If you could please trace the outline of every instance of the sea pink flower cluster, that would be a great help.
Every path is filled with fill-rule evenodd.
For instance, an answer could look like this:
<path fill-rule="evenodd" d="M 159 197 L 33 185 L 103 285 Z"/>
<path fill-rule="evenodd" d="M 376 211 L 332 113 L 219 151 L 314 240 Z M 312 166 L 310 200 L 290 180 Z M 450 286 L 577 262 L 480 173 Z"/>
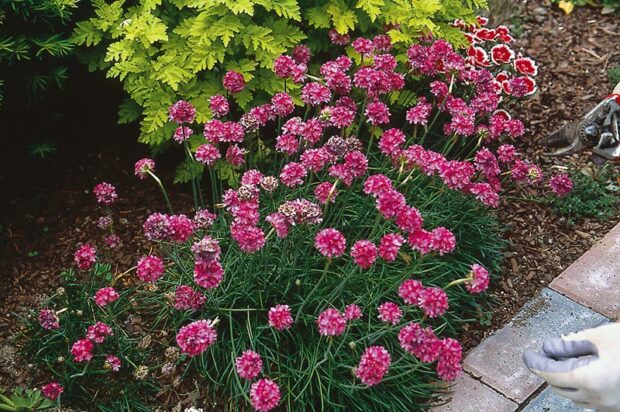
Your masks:
<path fill-rule="evenodd" d="M 91 268 L 96 262 L 97 258 L 96 253 L 96 249 L 93 245 L 89 244 L 84 244 L 75 252 L 74 256 L 74 260 L 78 268 L 83 270 L 87 270 Z"/>
<path fill-rule="evenodd" d="M 105 359 L 104 367 L 115 372 L 119 371 L 122 365 L 121 359 L 114 355 L 107 355 Z"/>
<path fill-rule="evenodd" d="M 109 183 L 103 182 L 98 184 L 93 188 L 93 192 L 96 196 L 97 202 L 107 205 L 109 205 L 113 203 L 117 200 L 118 196 L 115 187 Z"/>
<path fill-rule="evenodd" d="M 322 312 L 319 316 L 317 320 L 317 324 L 320 334 L 324 336 L 337 336 L 342 335 L 346 327 L 347 320 L 344 314 L 337 310 L 333 308 L 329 308 Z"/>
<path fill-rule="evenodd" d="M 118 293 L 114 288 L 110 287 L 105 287 L 100 289 L 95 293 L 94 298 L 95 303 L 99 306 L 103 307 L 119 299 L 120 295 Z"/>
<path fill-rule="evenodd" d="M 93 356 L 92 352 L 94 345 L 92 341 L 88 339 L 80 339 L 73 344 L 71 348 L 71 353 L 73 356 L 75 362 L 87 362 L 91 360 Z"/>
<path fill-rule="evenodd" d="M 140 259 L 137 264 L 136 275 L 141 281 L 148 282 L 155 282 L 163 276 L 164 272 L 164 264 L 161 258 L 156 256 L 150 255 L 149 256 L 145 256 Z"/>
<path fill-rule="evenodd" d="M 281 396 L 280 389 L 276 383 L 269 379 L 262 379 L 252 384 L 250 391 L 250 395 L 251 403 L 255 410 L 259 412 L 266 412 L 272 410 L 279 404 Z"/>
<path fill-rule="evenodd" d="M 573 187 L 573 183 L 568 175 L 557 175 L 549 178 L 549 186 L 554 194 L 559 197 L 564 197 L 571 193 Z"/>
<path fill-rule="evenodd" d="M 54 310 L 47 308 L 43 308 L 39 310 L 38 320 L 42 328 L 49 330 L 52 330 L 60 328 L 59 318 L 58 317 Z"/>
<path fill-rule="evenodd" d="M 251 380 L 258 376 L 262 372 L 263 363 L 259 354 L 251 350 L 245 350 L 241 356 L 237 357 L 235 362 L 236 366 L 236 370 L 240 377 L 244 379 Z"/>
<path fill-rule="evenodd" d="M 195 311 L 199 309 L 203 306 L 206 301 L 206 297 L 202 293 L 193 290 L 190 286 L 186 285 L 178 285 L 175 290 L 174 304 L 175 309 L 182 310 L 190 310 Z"/>
<path fill-rule="evenodd" d="M 99 343 L 99 344 L 104 342 L 107 336 L 112 336 L 113 332 L 112 328 L 108 325 L 102 322 L 96 322 L 95 324 L 90 326 L 87 328 L 86 337 L 88 339 L 95 343 Z"/>
<path fill-rule="evenodd" d="M 268 321 L 270 326 L 275 328 L 278 330 L 282 330 L 289 329 L 293 323 L 293 319 L 291 315 L 291 311 L 288 305 L 279 304 L 270 309 L 268 313 Z"/>
<path fill-rule="evenodd" d="M 139 160 L 135 163 L 134 172 L 137 177 L 141 179 L 145 179 L 148 175 L 148 172 L 155 172 L 155 161 L 149 158 L 144 158 Z"/>
<path fill-rule="evenodd" d="M 56 381 L 52 381 L 41 387 L 41 393 L 47 398 L 53 401 L 57 399 L 64 391 L 63 387 Z"/>
<path fill-rule="evenodd" d="M 388 371 L 391 364 L 391 357 L 388 351 L 383 346 L 371 346 L 366 349 L 362 356 L 359 364 L 355 372 L 356 376 L 365 384 L 369 386 L 375 385 L 381 382 Z"/>
<path fill-rule="evenodd" d="M 315 248 L 324 256 L 328 258 L 340 257 L 344 254 L 346 246 L 346 240 L 343 234 L 334 228 L 327 228 L 318 232 L 315 237 Z"/>
<path fill-rule="evenodd" d="M 143 225 L 144 235 L 150 240 L 162 241 L 180 243 L 186 242 L 194 232 L 195 226 L 194 222 L 185 215 L 169 215 L 158 213 L 154 213 L 149 216 Z"/>
<path fill-rule="evenodd" d="M 198 320 L 182 327 L 178 332 L 176 336 L 176 341 L 182 353 L 185 353 L 192 357 L 200 355 L 202 353 L 217 340 L 217 334 L 210 321 L 204 320 Z"/>
<path fill-rule="evenodd" d="M 426 316 L 433 318 L 443 315 L 447 310 L 449 306 L 448 297 L 446 293 L 443 289 L 436 287 L 426 287 L 419 281 L 413 279 L 409 279 L 402 282 L 399 288 L 398 293 L 405 303 L 420 307 Z"/>
<path fill-rule="evenodd" d="M 487 270 L 482 266 L 478 264 L 473 264 L 471 267 L 470 278 L 465 285 L 468 291 L 475 294 L 484 292 L 488 288 L 489 284 L 489 274 Z"/>
<path fill-rule="evenodd" d="M 179 124 L 189 123 L 193 123 L 195 119 L 196 115 L 196 110 L 193 105 L 185 101 L 181 100 L 171 105 L 168 111 L 169 113 L 169 119 Z"/>
<path fill-rule="evenodd" d="M 400 320 L 403 315 L 402 311 L 398 305 L 392 302 L 385 302 L 378 307 L 378 311 L 379 313 L 378 318 L 382 321 L 394 325 L 398 324 Z"/>

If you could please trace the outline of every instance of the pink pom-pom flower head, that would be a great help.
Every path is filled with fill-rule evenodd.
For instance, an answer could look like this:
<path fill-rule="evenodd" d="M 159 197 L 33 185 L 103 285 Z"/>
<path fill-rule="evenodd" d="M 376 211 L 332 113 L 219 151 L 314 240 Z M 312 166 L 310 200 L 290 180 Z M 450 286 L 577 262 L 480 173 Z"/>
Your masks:
<path fill-rule="evenodd" d="M 381 382 L 384 376 L 388 371 L 391 364 L 391 357 L 388 351 L 383 346 L 371 346 L 366 349 L 355 372 L 356 376 L 365 384 L 369 386 L 375 385 Z"/>
<path fill-rule="evenodd" d="M 327 228 L 318 232 L 315 237 L 315 246 L 323 256 L 330 258 L 339 257 L 344 254 L 346 246 L 346 240 L 343 234 L 334 228 Z"/>
<path fill-rule="evenodd" d="M 261 359 L 259 354 L 251 350 L 247 350 L 242 353 L 242 355 L 236 358 L 236 370 L 240 377 L 244 379 L 251 380 L 258 376 L 262 372 L 263 363 Z"/>
<path fill-rule="evenodd" d="M 176 341 L 182 353 L 186 353 L 191 357 L 197 356 L 204 352 L 205 350 L 215 342 L 217 338 L 217 334 L 210 321 L 204 320 L 199 320 L 182 327 L 178 332 L 176 336 Z"/>
<path fill-rule="evenodd" d="M 254 409 L 259 412 L 267 412 L 277 407 L 280 401 L 281 395 L 280 390 L 277 384 L 271 380 L 267 379 L 262 379 L 251 385 L 250 394 L 251 403 Z"/>
<path fill-rule="evenodd" d="M 268 317 L 269 325 L 279 330 L 289 329 L 293 323 L 293 319 L 291 315 L 291 311 L 289 306 L 285 305 L 279 304 L 269 310 Z"/>
<path fill-rule="evenodd" d="M 63 387 L 56 381 L 53 381 L 41 387 L 41 392 L 43 396 L 53 401 L 55 401 L 64 391 Z"/>

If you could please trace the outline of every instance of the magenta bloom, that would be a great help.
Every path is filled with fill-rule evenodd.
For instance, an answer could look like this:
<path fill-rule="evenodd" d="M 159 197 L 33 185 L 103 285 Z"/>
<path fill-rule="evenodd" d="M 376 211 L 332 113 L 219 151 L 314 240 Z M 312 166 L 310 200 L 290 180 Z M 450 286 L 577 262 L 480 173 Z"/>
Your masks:
<path fill-rule="evenodd" d="M 423 229 L 421 229 L 410 233 L 409 232 L 408 242 L 412 249 L 417 251 L 423 255 L 429 252 L 433 249 L 433 237 L 431 233 Z"/>
<path fill-rule="evenodd" d="M 455 237 L 451 231 L 443 227 L 436 227 L 432 232 L 432 248 L 438 252 L 441 255 L 452 252 L 455 248 L 456 244 L 456 240 Z"/>
<path fill-rule="evenodd" d="M 362 311 L 360 307 L 356 304 L 351 304 L 347 305 L 344 312 L 344 316 L 347 321 L 359 319 L 362 317 Z"/>
<path fill-rule="evenodd" d="M 280 390 L 277 384 L 271 380 L 267 379 L 262 379 L 251 385 L 250 394 L 251 402 L 254 409 L 259 412 L 266 412 L 275 408 L 280 401 L 281 395 Z"/>
<path fill-rule="evenodd" d="M 220 95 L 214 95 L 209 99 L 209 103 L 212 114 L 217 117 L 222 117 L 227 115 L 229 111 L 229 104 L 227 100 L 224 96 Z"/>
<path fill-rule="evenodd" d="M 291 327 L 293 323 L 293 319 L 291 315 L 291 311 L 288 305 L 279 304 L 269 310 L 268 315 L 269 325 L 279 330 L 283 330 L 287 329 Z"/>
<path fill-rule="evenodd" d="M 379 141 L 379 147 L 382 152 L 387 156 L 396 159 L 400 155 L 401 151 L 401 147 L 404 143 L 406 139 L 405 134 L 399 129 L 392 128 L 385 131 L 382 135 Z"/>
<path fill-rule="evenodd" d="M 211 212 L 206 209 L 199 209 L 195 214 L 194 219 L 194 223 L 197 229 L 207 229 L 211 227 L 216 219 L 217 215 Z"/>
<path fill-rule="evenodd" d="M 434 318 L 443 315 L 447 310 L 449 305 L 448 300 L 448 296 L 444 290 L 436 287 L 424 289 L 420 294 L 418 301 L 420 307 L 429 318 Z"/>
<path fill-rule="evenodd" d="M 287 238 L 291 224 L 288 218 L 284 214 L 276 212 L 267 216 L 264 220 L 271 224 L 279 238 Z"/>
<path fill-rule="evenodd" d="M 88 339 L 80 339 L 73 344 L 71 348 L 71 353 L 73 356 L 75 362 L 86 362 L 91 360 L 93 356 L 92 352 L 94 345 L 92 341 Z"/>
<path fill-rule="evenodd" d="M 223 79 L 223 85 L 225 89 L 232 93 L 237 93 L 242 91 L 245 87 L 245 81 L 243 75 L 237 71 L 231 70 L 226 73 Z"/>
<path fill-rule="evenodd" d="M 236 370 L 240 377 L 244 379 L 251 380 L 258 376 L 262 372 L 263 363 L 261 359 L 259 354 L 251 350 L 247 350 L 242 353 L 242 355 L 236 358 Z"/>
<path fill-rule="evenodd" d="M 275 73 L 278 77 L 285 78 L 289 78 L 293 73 L 293 69 L 296 65 L 296 63 L 292 57 L 285 55 L 279 55 L 275 60 L 273 65 L 273 69 Z"/>
<path fill-rule="evenodd" d="M 53 381 L 41 387 L 41 391 L 43 395 L 44 396 L 49 399 L 53 401 L 57 399 L 64 391 L 63 387 L 57 382 Z"/>
<path fill-rule="evenodd" d="M 409 123 L 414 124 L 426 125 L 432 110 L 432 104 L 426 102 L 426 98 L 423 96 L 419 98 L 417 105 L 413 107 L 408 110 L 406 115 L 406 119 Z"/>
<path fill-rule="evenodd" d="M 199 241 L 194 243 L 191 248 L 193 254 L 196 262 L 208 261 L 215 260 L 213 259 L 219 260 L 221 252 L 218 240 L 215 239 L 208 235 L 206 235 Z"/>
<path fill-rule="evenodd" d="M 314 194 L 317 199 L 321 204 L 326 204 L 328 201 L 335 204 L 335 200 L 338 194 L 338 191 L 331 182 L 324 182 L 320 184 L 315 188 Z"/>
<path fill-rule="evenodd" d="M 393 189 L 393 185 L 391 180 L 386 176 L 382 174 L 376 174 L 368 177 L 364 183 L 364 194 L 370 195 L 377 196 L 385 192 L 389 191 Z"/>
<path fill-rule="evenodd" d="M 155 168 L 155 163 L 153 159 L 148 158 L 139 159 L 135 164 L 134 172 L 137 177 L 141 179 L 145 179 L 148 175 L 148 172 L 154 172 Z"/>
<path fill-rule="evenodd" d="M 362 356 L 359 364 L 355 373 L 358 378 L 366 385 L 371 386 L 380 383 L 385 375 L 388 371 L 391 364 L 391 357 L 388 351 L 383 346 L 372 346 L 367 348 Z"/>
<path fill-rule="evenodd" d="M 111 355 L 107 355 L 105 360 L 104 367 L 117 373 L 120 369 L 122 364 L 121 359 L 114 355 L 109 354 Z"/>
<path fill-rule="evenodd" d="M 367 105 L 365 112 L 369 123 L 373 125 L 379 125 L 388 123 L 390 118 L 390 113 L 388 107 L 383 102 L 376 101 Z"/>
<path fill-rule="evenodd" d="M 461 364 L 462 354 L 462 348 L 458 341 L 450 338 L 441 339 L 437 368 L 437 373 L 442 380 L 447 381 L 454 381 L 458 376 L 462 368 Z"/>
<path fill-rule="evenodd" d="M 193 221 L 186 216 L 182 214 L 180 215 L 175 215 L 169 216 L 168 220 L 169 226 L 169 234 L 170 240 L 179 243 L 183 243 L 187 241 L 193 233 L 194 229 Z"/>
<path fill-rule="evenodd" d="M 174 307 L 178 310 L 190 310 L 194 311 L 199 309 L 203 306 L 206 301 L 206 297 L 201 293 L 193 290 L 190 286 L 186 285 L 178 285 L 175 290 Z"/>
<path fill-rule="evenodd" d="M 60 328 L 59 319 L 54 310 L 47 308 L 42 308 L 39 312 L 38 319 L 40 324 L 44 329 L 51 330 Z"/>
<path fill-rule="evenodd" d="M 572 191 L 573 187 L 573 183 L 568 175 L 563 174 L 561 175 L 556 175 L 550 178 L 548 184 L 554 194 L 559 197 L 564 197 L 568 195 Z"/>
<path fill-rule="evenodd" d="M 319 316 L 317 320 L 317 324 L 319 329 L 320 334 L 324 336 L 338 336 L 342 335 L 345 329 L 346 325 L 346 319 L 344 315 L 337 310 L 332 308 L 329 308 L 322 312 Z"/>
<path fill-rule="evenodd" d="M 310 49 L 307 45 L 300 44 L 296 46 L 295 47 L 292 52 L 292 56 L 296 63 L 301 64 L 305 64 L 307 65 L 310 60 L 312 54 Z"/>
<path fill-rule="evenodd" d="M 196 262 L 194 268 L 194 281 L 200 286 L 207 289 L 212 289 L 217 287 L 223 280 L 224 271 L 220 262 L 216 260 L 204 261 Z"/>
<path fill-rule="evenodd" d="M 384 236 L 381 240 L 378 250 L 379 256 L 385 261 L 391 262 L 395 260 L 398 255 L 400 248 L 404 244 L 405 240 L 402 235 L 395 233 L 389 233 Z"/>
<path fill-rule="evenodd" d="M 487 270 L 482 266 L 478 264 L 473 264 L 471 267 L 470 277 L 471 279 L 464 284 L 469 292 L 474 294 L 484 292 L 488 288 L 489 284 L 489 274 Z"/>
<path fill-rule="evenodd" d="M 196 110 L 194 106 L 184 100 L 180 100 L 175 103 L 169 108 L 169 120 L 173 121 L 179 124 L 188 123 L 194 122 L 196 115 Z"/>
<path fill-rule="evenodd" d="M 118 197 L 114 186 L 106 182 L 103 182 L 98 184 L 93 188 L 93 192 L 96 196 L 97 202 L 102 203 L 106 205 L 109 205 L 115 202 Z"/>
<path fill-rule="evenodd" d="M 117 234 L 113 233 L 113 234 L 106 235 L 104 239 L 104 242 L 108 248 L 113 249 L 120 245 L 121 241 L 121 239 Z"/>
<path fill-rule="evenodd" d="M 105 287 L 100 289 L 95 293 L 94 298 L 95 303 L 99 306 L 103 307 L 117 300 L 120 296 L 114 288 L 110 287 Z"/>
<path fill-rule="evenodd" d="M 509 163 L 513 161 L 516 155 L 516 150 L 514 146 L 509 144 L 505 144 L 500 146 L 497 150 L 497 156 L 500 162 L 507 163 Z"/>
<path fill-rule="evenodd" d="M 113 332 L 112 328 L 108 325 L 102 322 L 96 322 L 95 324 L 88 327 L 87 329 L 86 338 L 94 342 L 99 344 L 104 342 L 107 336 L 112 336 Z"/>
<path fill-rule="evenodd" d="M 215 342 L 217 338 L 217 334 L 210 321 L 204 320 L 198 320 L 185 326 L 180 329 L 176 336 L 176 341 L 182 353 L 185 353 L 192 357 L 199 355 Z"/>
<path fill-rule="evenodd" d="M 89 244 L 84 244 L 75 252 L 74 256 L 74 260 L 78 268 L 83 270 L 87 270 L 91 268 L 95 263 L 97 259 L 96 253 L 96 249 L 93 245 Z"/>
<path fill-rule="evenodd" d="M 351 255 L 355 263 L 363 269 L 367 269 L 371 267 L 374 263 L 377 257 L 377 249 L 375 245 L 371 241 L 367 240 L 359 240 L 352 246 L 351 251 Z"/>
<path fill-rule="evenodd" d="M 211 144 L 204 144 L 199 146 L 196 150 L 195 157 L 197 161 L 210 166 L 214 164 L 216 160 L 218 160 L 221 156 L 220 152 L 219 152 L 218 148 Z"/>
<path fill-rule="evenodd" d="M 346 240 L 343 234 L 334 228 L 327 228 L 318 232 L 315 237 L 315 246 L 323 256 L 330 258 L 343 256 L 346 246 Z"/>
<path fill-rule="evenodd" d="M 399 287 L 398 294 L 404 301 L 406 303 L 410 305 L 417 305 L 419 301 L 420 295 L 424 292 L 425 288 L 421 282 L 417 280 L 412 279 L 408 279 L 403 281 Z"/>
<path fill-rule="evenodd" d="M 392 302 L 386 302 L 382 304 L 378 307 L 379 314 L 378 318 L 384 322 L 389 323 L 395 325 L 399 322 L 403 314 L 399 306 Z"/>
<path fill-rule="evenodd" d="M 298 138 L 294 135 L 290 134 L 282 134 L 276 138 L 276 144 L 275 148 L 279 151 L 285 153 L 289 155 L 293 155 L 298 152 L 299 148 L 299 142 Z"/>
<path fill-rule="evenodd" d="M 137 265 L 136 275 L 141 281 L 148 282 L 155 282 L 163 276 L 164 272 L 164 264 L 162 260 L 157 256 L 149 255 L 140 258 Z"/>
<path fill-rule="evenodd" d="M 179 126 L 175 131 L 173 136 L 173 140 L 174 140 L 178 143 L 182 143 L 190 138 L 190 137 L 193 133 L 192 129 L 186 126 Z"/>
<path fill-rule="evenodd" d="M 293 101 L 291 97 L 287 93 L 281 92 L 274 95 L 271 100 L 273 112 L 278 116 L 284 117 L 290 115 L 294 110 L 295 106 Z"/>
<path fill-rule="evenodd" d="M 265 234 L 260 227 L 250 225 L 237 222 L 233 222 L 230 227 L 231 235 L 237 243 L 242 251 L 246 253 L 253 253 L 263 248 L 266 242 Z"/>
<path fill-rule="evenodd" d="M 394 189 L 390 189 L 383 192 L 378 195 L 376 201 L 376 207 L 378 211 L 382 214 L 384 218 L 389 219 L 393 218 L 397 216 L 400 210 L 406 206 L 406 199 L 401 193 Z"/>
<path fill-rule="evenodd" d="M 308 105 L 317 106 L 323 103 L 328 103 L 331 98 L 331 91 L 325 86 L 317 82 L 308 83 L 303 87 L 301 95 L 302 101 Z"/>
<path fill-rule="evenodd" d="M 429 363 L 437 360 L 442 346 L 440 341 L 436 336 L 432 328 L 431 327 L 423 328 L 418 324 L 414 323 L 411 323 L 402 328 L 399 332 L 398 338 L 402 348 L 411 354 L 417 357 L 423 362 Z"/>
<path fill-rule="evenodd" d="M 307 174 L 306 170 L 301 164 L 294 162 L 290 162 L 283 167 L 280 176 L 280 181 L 285 185 L 289 187 L 295 187 L 303 184 L 305 178 Z"/>
<path fill-rule="evenodd" d="M 244 155 L 248 152 L 243 148 L 242 148 L 236 144 L 229 146 L 226 152 L 226 160 L 234 166 L 240 166 L 245 163 Z"/>
<path fill-rule="evenodd" d="M 158 213 L 152 213 L 147 219 L 143 225 L 143 230 L 146 238 L 150 240 L 155 240 L 160 241 L 167 240 L 170 235 L 171 231 L 170 222 L 169 216 L 164 214 Z"/>

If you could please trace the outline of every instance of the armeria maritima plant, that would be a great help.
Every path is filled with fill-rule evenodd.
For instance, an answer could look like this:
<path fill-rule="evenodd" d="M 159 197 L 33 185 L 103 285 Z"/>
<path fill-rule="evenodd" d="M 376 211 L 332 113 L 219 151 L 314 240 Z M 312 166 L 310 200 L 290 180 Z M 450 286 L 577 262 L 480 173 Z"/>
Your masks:
<path fill-rule="evenodd" d="M 488 208 L 498 207 L 501 188 L 513 184 L 537 184 L 544 179 L 538 167 L 520 159 L 510 141 L 522 137 L 525 127 L 504 108 L 535 92 L 536 64 L 512 51 L 507 27 L 486 28 L 481 18 L 479 28 L 457 23 L 472 44 L 466 51 L 454 50 L 446 41 L 424 38 L 410 47 L 406 63 L 393 58 L 389 36 L 353 40 L 349 54 L 323 63 L 315 74 L 307 69 L 308 50 L 301 48 L 274 61 L 274 73 L 282 79 L 283 89 L 268 102 L 233 119 L 233 102 L 222 95 L 211 99 L 212 112 L 218 116 L 202 126 L 203 141 L 191 145 L 189 137 L 198 135 L 192 102 L 180 101 L 169 108 L 170 120 L 178 125 L 174 140 L 185 146 L 187 157 L 206 164 L 212 207 L 196 208 L 194 217 L 176 213 L 170 201 L 168 213 L 154 213 L 143 223 L 144 233 L 153 250 L 135 259 L 137 265 L 113 276 L 92 245 L 83 245 L 75 255 L 79 273 L 69 271 L 67 290 L 53 296 L 34 330 L 37 360 L 45 362 L 64 388 L 64 398 L 88 400 L 94 390 L 106 405 L 158 405 L 190 387 L 228 410 L 253 409 L 390 411 L 422 409 L 431 398 L 437 381 L 453 381 L 461 371 L 462 349 L 456 337 L 460 325 L 481 313 L 479 295 L 489 286 L 489 269 L 497 270 L 501 245 L 497 221 Z M 230 188 L 211 168 L 215 162 L 227 162 L 239 178 Z M 134 168 L 138 178 L 153 177 L 165 193 L 151 159 L 141 159 Z M 243 78 L 231 71 L 224 76 L 224 86 L 231 95 L 244 89 Z M 252 154 L 258 140 L 272 143 L 273 156 L 260 158 Z M 98 198 L 108 208 L 113 207 L 115 188 L 106 186 Z M 203 183 L 196 179 L 192 184 L 196 205 L 204 205 Z M 288 94 L 286 82 L 300 83 L 299 94 Z"/>

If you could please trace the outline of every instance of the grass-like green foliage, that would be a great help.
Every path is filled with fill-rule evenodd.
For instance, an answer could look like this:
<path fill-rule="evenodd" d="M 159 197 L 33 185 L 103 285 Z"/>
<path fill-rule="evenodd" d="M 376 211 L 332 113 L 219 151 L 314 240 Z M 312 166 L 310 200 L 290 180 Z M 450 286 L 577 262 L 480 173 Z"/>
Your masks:
<path fill-rule="evenodd" d="M 192 283 L 192 256 L 189 247 L 165 246 L 174 262 L 155 290 L 143 286 L 124 288 L 120 299 L 105 309 L 98 308 L 91 298 L 98 288 L 116 282 L 117 288 L 124 280 L 106 264 L 100 264 L 87 276 L 78 275 L 71 270 L 65 273 L 66 283 L 63 295 L 54 294 L 47 304 L 57 310 L 67 308 L 60 316 L 61 330 L 44 332 L 36 322 L 30 323 L 28 348 L 34 362 L 49 370 L 65 387 L 65 400 L 83 406 L 94 404 L 100 410 L 142 410 L 159 404 L 172 392 L 171 379 L 160 374 L 165 347 L 175 346 L 175 332 L 191 319 L 219 317 L 218 340 L 205 354 L 189 360 L 181 358 L 176 370 L 185 382 L 197 381 L 204 392 L 225 402 L 226 410 L 241 410 L 247 403 L 249 383 L 240 379 L 234 369 L 234 359 L 249 347 L 261 354 L 265 365 L 264 374 L 278 382 L 283 393 L 282 405 L 288 410 L 326 410 L 403 411 L 422 410 L 435 389 L 434 370 L 400 348 L 397 337 L 401 325 L 389 326 L 377 319 L 376 307 L 386 301 L 400 301 L 396 293 L 399 283 L 413 276 L 428 285 L 442 286 L 466 275 L 472 262 L 480 262 L 498 274 L 502 244 L 498 220 L 477 202 L 456 192 L 442 189 L 443 184 L 421 174 L 407 185 L 407 198 L 420 209 L 429 226 L 443 225 L 452 230 L 459 241 L 455 252 L 447 256 L 427 255 L 421 258 L 412 253 L 410 263 L 401 258 L 392 263 L 377 262 L 372 271 L 363 271 L 348 259 L 335 259 L 325 273 L 325 260 L 312 247 L 314 229 L 306 226 L 294 227 L 289 238 L 270 240 L 264 249 L 252 255 L 243 254 L 234 243 L 222 243 L 225 280 L 217 289 L 208 293 L 206 306 L 198 314 L 173 310 L 164 297 L 178 285 Z M 386 229 L 381 226 L 371 199 L 352 190 L 325 222 L 325 226 L 346 222 L 346 226 L 338 226 L 349 239 L 378 239 Z M 442 336 L 451 336 L 458 332 L 461 324 L 481 317 L 483 297 L 474 297 L 459 287 L 448 288 L 451 308 L 446 316 L 428 323 Z M 373 344 L 384 345 L 392 355 L 392 368 L 381 385 L 369 388 L 354 379 L 352 372 L 365 348 Z M 330 339 L 320 336 L 316 327 L 316 316 L 328 307 L 342 308 L 352 302 L 363 307 L 365 317 L 349 326 L 343 336 Z M 69 348 L 96 319 L 112 325 L 116 334 L 97 347 L 95 359 L 87 364 L 73 363 Z M 315 284 L 316 289 L 305 304 L 298 322 L 288 331 L 278 332 L 267 325 L 268 308 L 280 303 L 289 303 L 295 316 Z M 123 359 L 123 369 L 117 373 L 105 370 L 102 365 L 106 353 L 115 353 Z M 153 374 L 145 381 L 138 381 L 131 374 L 137 365 L 147 365 Z M 227 229 L 224 217 L 220 217 L 210 234 L 224 240 Z M 404 307 L 404 321 L 422 321 L 421 311 Z M 305 189 L 289 195 L 290 199 L 307 194 Z M 150 397 L 161 390 L 166 394 L 156 400 Z"/>
<path fill-rule="evenodd" d="M 612 87 L 619 83 L 620 83 L 620 65 L 617 65 L 607 70 L 607 74 L 609 81 L 612 86 Z"/>
<path fill-rule="evenodd" d="M 233 69 L 242 73 L 248 83 L 247 89 L 234 97 L 242 108 L 284 89 L 282 83 L 271 71 L 274 59 L 300 43 L 307 43 L 315 53 L 328 48 L 327 30 L 334 28 L 341 33 L 361 34 L 370 37 L 383 31 L 385 25 L 400 25 L 400 29 L 392 29 L 388 32 L 397 46 L 408 45 L 422 33 L 430 31 L 455 43 L 463 43 L 462 33 L 447 24 L 457 18 L 474 21 L 475 11 L 486 6 L 486 0 L 358 0 L 354 1 L 334 0 L 223 0 L 213 1 L 177 0 L 141 0 L 134 2 L 93 0 L 94 16 L 78 23 L 74 35 L 74 42 L 91 48 L 82 55 L 91 70 L 105 70 L 108 76 L 121 80 L 128 97 L 119 109 L 119 123 L 128 123 L 140 120 L 141 128 L 140 141 L 156 146 L 170 141 L 174 129 L 167 121 L 167 107 L 179 99 L 192 100 L 198 111 L 197 121 L 203 122 L 211 117 L 207 98 L 222 91 L 221 78 L 224 71 Z"/>
<path fill-rule="evenodd" d="M 70 39 L 70 23 L 74 10 L 78 4 L 78 0 L 0 0 L 0 63 L 6 70 L 3 74 L 3 79 L 7 84 L 0 83 L 0 86 L 15 88 L 15 93 L 24 94 L 24 89 L 30 99 L 34 99 L 42 93 L 52 87 L 61 88 L 67 77 L 67 68 L 63 61 L 65 57 L 72 53 L 74 46 Z"/>
<path fill-rule="evenodd" d="M 600 219 L 605 219 L 610 217 L 617 212 L 620 201 L 617 184 L 614 184 L 614 178 L 619 177 L 612 167 L 606 167 L 603 171 L 595 176 L 590 176 L 580 172 L 574 172 L 570 174 L 574 185 L 572 192 L 567 197 L 555 197 L 551 200 L 554 209 L 557 213 L 561 214 L 568 218 L 571 223 L 586 217 L 592 217 Z"/>

